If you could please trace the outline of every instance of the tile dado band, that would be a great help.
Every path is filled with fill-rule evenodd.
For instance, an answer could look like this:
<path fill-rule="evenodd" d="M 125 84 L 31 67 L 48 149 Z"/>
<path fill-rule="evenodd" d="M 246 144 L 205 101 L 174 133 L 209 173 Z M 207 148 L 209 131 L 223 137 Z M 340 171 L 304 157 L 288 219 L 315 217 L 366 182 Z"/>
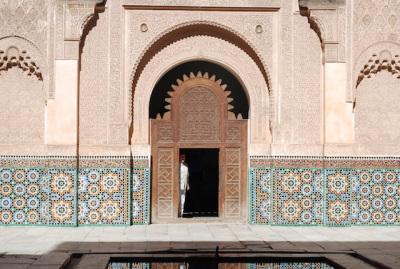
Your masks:
<path fill-rule="evenodd" d="M 0 224 L 23 225 L 59 225 L 63 226 L 107 224 L 122 225 L 149 223 L 149 214 L 150 172 L 148 157 L 79 157 L 79 163 L 76 157 L 0 157 Z M 251 157 L 249 174 L 250 186 L 250 222 L 260 224 L 286 224 L 303 225 L 314 224 L 330 225 L 375 224 L 400 224 L 400 159 L 394 158 L 315 158 Z"/>
<path fill-rule="evenodd" d="M 364 158 L 326 157 L 322 158 L 264 157 L 251 157 L 249 170 L 251 198 L 250 209 L 250 222 L 260 224 L 327 225 L 400 224 L 400 158 L 382 158 L 376 157 Z"/>
<path fill-rule="evenodd" d="M 0 224 L 21 225 L 49 225 L 66 226 L 104 224 L 122 225 L 137 224 L 144 224 L 149 222 L 149 186 L 150 178 L 149 161 L 147 157 L 78 157 L 27 157 L 5 156 L 0 158 Z"/>

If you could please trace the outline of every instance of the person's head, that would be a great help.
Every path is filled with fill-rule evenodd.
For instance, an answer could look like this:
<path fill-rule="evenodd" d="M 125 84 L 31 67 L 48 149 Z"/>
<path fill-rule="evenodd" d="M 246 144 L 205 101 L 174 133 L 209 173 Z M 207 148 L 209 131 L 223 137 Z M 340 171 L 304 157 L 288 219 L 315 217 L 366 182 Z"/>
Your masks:
<path fill-rule="evenodd" d="M 185 162 L 186 158 L 184 154 L 181 154 L 180 157 L 180 162 L 183 163 Z"/>

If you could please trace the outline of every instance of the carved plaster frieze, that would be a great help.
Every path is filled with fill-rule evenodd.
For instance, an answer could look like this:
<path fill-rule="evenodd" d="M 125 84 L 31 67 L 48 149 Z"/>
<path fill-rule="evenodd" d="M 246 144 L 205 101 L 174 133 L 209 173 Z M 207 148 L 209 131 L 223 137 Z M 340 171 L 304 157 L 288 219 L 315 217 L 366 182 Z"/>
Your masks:
<path fill-rule="evenodd" d="M 267 85 L 260 70 L 251 58 L 243 51 L 229 42 L 214 37 L 206 36 L 193 36 L 176 42 L 168 46 L 155 55 L 148 63 L 144 69 L 133 92 L 134 95 L 132 99 L 133 111 L 133 128 L 132 145 L 149 145 L 149 119 L 148 115 L 151 92 L 157 82 L 162 76 L 167 71 L 172 67 L 184 62 L 192 60 L 208 60 L 219 64 L 225 67 L 238 77 L 243 83 L 249 97 L 250 103 L 250 143 L 253 145 L 268 145 L 271 141 L 271 135 L 269 131 L 270 100 Z M 208 44 L 213 44 L 212 49 Z"/>
<path fill-rule="evenodd" d="M 355 104 L 356 91 L 360 84 L 366 79 L 374 77 L 378 72 L 385 71 L 390 72 L 394 78 L 400 79 L 400 43 L 390 42 L 383 41 L 385 42 L 379 42 L 372 45 L 367 49 L 362 52 L 355 60 L 355 64 L 353 70 L 354 78 L 352 82 L 352 89 L 355 89 L 351 93 L 351 101 Z"/>
<path fill-rule="evenodd" d="M 20 68 L 29 76 L 36 76 L 38 80 L 42 81 L 43 77 L 40 69 L 38 65 L 32 59 L 30 55 L 25 50 L 19 51 L 19 49 L 15 47 L 10 47 L 6 51 L 0 50 L 0 76 L 3 71 L 6 71 L 11 68 L 16 67 Z"/>
<path fill-rule="evenodd" d="M 364 69 L 364 65 L 368 65 L 369 61 L 374 54 L 380 56 L 382 51 L 386 50 L 390 52 L 392 56 L 399 54 L 400 34 L 399 35 L 400 23 L 400 1 L 356 0 L 351 1 L 352 6 L 351 19 L 348 20 L 351 22 L 351 28 L 349 32 L 351 36 L 351 44 L 349 41 L 349 46 L 352 52 L 349 61 L 351 61 L 351 66 L 348 84 L 349 84 L 348 100 L 354 102 L 356 86 L 358 86 L 360 73 Z"/>
<path fill-rule="evenodd" d="M 84 28 L 86 24 L 94 14 L 95 10 L 95 6 L 104 1 L 100 0 L 66 0 L 65 5 L 65 40 L 80 40 Z"/>
<path fill-rule="evenodd" d="M 52 80 L 53 75 L 52 62 L 52 55 L 53 47 L 50 45 L 52 41 L 50 32 L 52 25 L 51 17 L 54 4 L 52 0 L 2 0 L 0 3 L 0 49 L 5 53 L 0 57 L 5 57 L 9 48 L 14 47 L 18 50 L 18 57 L 12 61 L 3 59 L 3 64 L 7 64 L 2 69 L 3 71 L 11 66 L 20 66 L 21 69 L 27 69 L 27 74 L 34 74 L 39 78 L 45 82 L 43 86 L 47 96 L 49 92 L 51 92 L 53 87 Z M 35 62 L 36 68 L 30 63 Z M 20 56 L 25 60 L 18 60 Z M 40 67 L 40 73 L 36 70 Z M 32 67 L 35 71 L 31 72 Z"/>
<path fill-rule="evenodd" d="M 35 43 L 42 53 L 46 53 L 46 46 L 48 41 L 47 37 L 48 23 L 47 17 L 49 2 L 48 0 L 0 0 L 0 38 L 10 36 L 19 36 L 31 41 L 31 42 Z"/>
<path fill-rule="evenodd" d="M 48 68 L 45 58 L 38 47 L 34 44 L 28 40 L 22 37 L 12 36 L 13 37 L 0 38 L 0 77 L 4 71 L 5 72 L 11 68 L 16 67 L 21 69 L 29 76 L 34 76 L 40 81 L 44 81 L 43 86 L 43 96 L 47 96 L 48 89 L 49 83 L 48 84 L 49 77 Z"/>
<path fill-rule="evenodd" d="M 392 56 L 388 50 L 384 50 L 379 54 L 372 54 L 372 55 L 368 62 L 360 72 L 358 76 L 356 87 L 362 82 L 364 78 L 371 78 L 375 76 L 378 72 L 383 71 L 387 71 L 393 75 L 396 78 L 400 79 L 400 56 L 396 54 L 396 55 Z"/>
<path fill-rule="evenodd" d="M 228 31 L 244 40 L 255 51 L 263 66 L 267 70 L 269 89 L 272 93 L 274 84 L 272 71 L 274 64 L 273 54 L 277 50 L 275 36 L 277 29 L 276 20 L 277 12 L 208 12 L 192 12 L 176 10 L 167 12 L 160 10 L 127 10 L 128 30 L 129 47 L 127 57 L 129 60 L 129 68 L 134 67 L 129 83 L 131 84 L 138 63 L 149 48 L 158 40 L 169 33 L 178 29 L 192 25 L 207 25 L 216 26 Z M 147 31 L 142 31 L 144 23 Z"/>
<path fill-rule="evenodd" d="M 79 59 L 79 44 L 87 24 L 94 15 L 95 11 L 97 5 L 103 2 L 102 0 L 58 0 L 56 7 L 56 21 L 55 25 L 57 48 L 57 58 L 66 59 Z"/>
<path fill-rule="evenodd" d="M 342 62 L 346 61 L 345 43 L 346 31 L 346 9 L 345 4 L 341 1 L 330 1 L 325 3 L 324 1 L 299 1 L 302 15 L 307 16 L 311 25 L 319 36 L 325 52 L 325 62 Z"/>

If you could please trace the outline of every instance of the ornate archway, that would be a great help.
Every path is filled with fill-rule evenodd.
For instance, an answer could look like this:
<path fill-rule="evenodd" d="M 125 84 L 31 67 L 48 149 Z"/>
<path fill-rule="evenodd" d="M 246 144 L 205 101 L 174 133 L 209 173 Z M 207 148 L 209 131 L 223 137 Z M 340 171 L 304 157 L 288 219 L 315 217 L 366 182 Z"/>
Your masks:
<path fill-rule="evenodd" d="M 244 220 L 246 216 L 247 186 L 247 120 L 242 119 L 230 111 L 233 107 L 230 103 L 232 102 L 231 93 L 225 84 L 213 75 L 199 72 L 196 74 L 192 73 L 177 79 L 177 85 L 173 85 L 168 93 L 170 97 L 166 99 L 168 112 L 156 119 L 151 120 L 152 170 L 152 222 L 161 222 L 176 221 L 178 217 L 179 201 L 179 150 L 188 148 L 219 149 L 219 166 L 218 207 L 219 217 L 225 220 Z"/>
<path fill-rule="evenodd" d="M 262 152 L 264 154 L 270 151 L 269 146 L 272 140 L 270 130 L 270 98 L 268 94 L 268 87 L 260 71 L 257 66 L 247 54 L 237 47 L 226 41 L 212 37 L 204 36 L 196 36 L 175 42 L 162 50 L 151 59 L 144 69 L 142 74 L 139 79 L 134 92 L 133 107 L 133 130 L 131 140 L 132 148 L 135 155 L 148 155 L 150 123 L 148 116 L 149 103 L 152 91 L 151 91 L 167 70 L 184 62 L 196 60 L 206 60 L 221 65 L 237 77 L 243 85 L 246 90 L 249 102 L 251 108 L 249 112 L 249 150 L 250 154 L 255 155 Z M 209 44 L 214 44 L 211 50 Z"/>

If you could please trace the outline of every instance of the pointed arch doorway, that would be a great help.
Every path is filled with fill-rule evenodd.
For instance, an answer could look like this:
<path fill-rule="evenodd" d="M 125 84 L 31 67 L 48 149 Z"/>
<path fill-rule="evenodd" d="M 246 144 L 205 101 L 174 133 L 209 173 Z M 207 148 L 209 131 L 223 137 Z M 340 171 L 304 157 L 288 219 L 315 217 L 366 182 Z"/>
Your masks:
<path fill-rule="evenodd" d="M 238 89 L 238 83 L 231 82 L 232 88 L 211 72 L 197 71 L 178 76 L 172 72 L 172 76 L 176 76 L 176 82 L 170 86 L 163 101 L 159 103 L 158 113 L 152 116 L 151 125 L 152 167 L 152 223 L 160 223 L 186 221 L 187 219 L 179 217 L 180 199 L 180 157 L 185 154 L 189 170 L 189 190 L 186 197 L 185 208 L 192 217 L 190 221 L 205 221 L 201 216 L 212 216 L 216 218 L 207 218 L 206 221 L 231 221 L 244 222 L 247 214 L 247 125 L 248 105 L 240 103 L 245 96 L 242 88 Z M 235 105 L 240 106 L 242 110 L 235 109 Z M 160 96 L 154 98 L 160 101 Z"/>

